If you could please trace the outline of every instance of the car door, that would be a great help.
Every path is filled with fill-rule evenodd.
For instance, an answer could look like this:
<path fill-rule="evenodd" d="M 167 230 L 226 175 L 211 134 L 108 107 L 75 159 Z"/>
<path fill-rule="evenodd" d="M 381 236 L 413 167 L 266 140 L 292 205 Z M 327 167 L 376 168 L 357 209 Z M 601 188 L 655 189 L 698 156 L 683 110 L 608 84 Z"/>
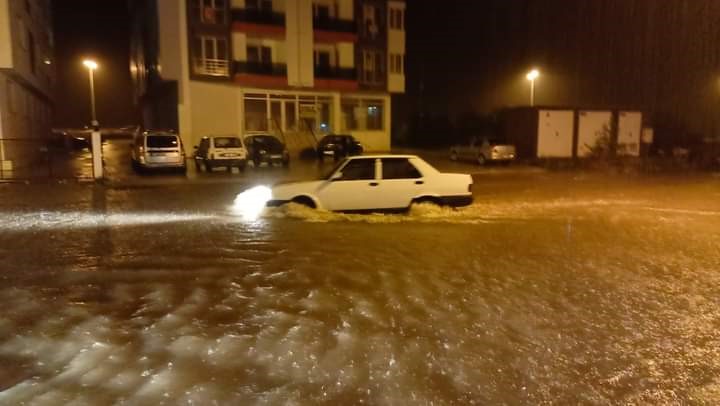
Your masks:
<path fill-rule="evenodd" d="M 425 185 L 422 173 L 415 167 L 409 159 L 405 158 L 383 158 L 381 161 L 381 178 L 379 188 L 380 192 L 383 197 L 382 201 L 385 209 L 396 209 L 405 208 L 409 206 L 414 198 L 420 196 L 424 195 Z"/>
<path fill-rule="evenodd" d="M 379 189 L 379 182 L 376 175 L 378 163 L 376 158 L 349 159 L 318 191 L 319 200 L 325 209 L 337 211 L 366 210 L 382 208 L 381 193 Z"/>

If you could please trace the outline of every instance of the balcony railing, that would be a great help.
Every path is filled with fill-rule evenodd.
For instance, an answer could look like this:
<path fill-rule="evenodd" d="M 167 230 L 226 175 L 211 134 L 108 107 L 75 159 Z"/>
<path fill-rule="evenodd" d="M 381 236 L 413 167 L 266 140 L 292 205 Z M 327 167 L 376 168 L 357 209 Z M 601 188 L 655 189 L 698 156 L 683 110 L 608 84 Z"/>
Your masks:
<path fill-rule="evenodd" d="M 232 9 L 232 22 L 242 22 L 264 24 L 284 26 L 285 24 L 285 14 L 266 10 L 248 9 Z"/>
<path fill-rule="evenodd" d="M 194 60 L 194 73 L 199 75 L 218 76 L 229 76 L 229 70 L 230 64 L 228 60 L 214 59 L 198 59 L 200 58 Z"/>
<path fill-rule="evenodd" d="M 335 18 L 323 17 L 321 18 L 315 18 L 313 21 L 313 26 L 315 30 L 330 31 L 350 33 L 357 33 L 357 28 L 354 20 L 344 20 Z"/>
<path fill-rule="evenodd" d="M 352 80 L 357 81 L 357 73 L 355 68 L 345 68 L 329 66 L 315 66 L 314 71 L 315 78 L 330 79 Z"/>
<path fill-rule="evenodd" d="M 234 73 L 240 73 L 253 74 L 277 76 L 283 76 L 287 74 L 287 65 L 284 63 L 272 63 L 256 62 L 234 61 Z"/>

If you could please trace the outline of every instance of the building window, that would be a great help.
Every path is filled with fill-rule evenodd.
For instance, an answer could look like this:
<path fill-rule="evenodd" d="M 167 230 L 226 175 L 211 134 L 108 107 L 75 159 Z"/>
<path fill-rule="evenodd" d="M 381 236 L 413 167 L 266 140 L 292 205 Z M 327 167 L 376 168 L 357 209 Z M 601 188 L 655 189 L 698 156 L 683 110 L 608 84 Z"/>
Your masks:
<path fill-rule="evenodd" d="M 248 9 L 259 10 L 269 12 L 271 12 L 273 8 L 272 5 L 272 0 L 245 0 L 245 7 Z"/>
<path fill-rule="evenodd" d="M 380 34 L 380 10 L 379 8 L 369 4 L 363 4 L 363 34 L 368 38 L 372 39 L 377 38 Z"/>
<path fill-rule="evenodd" d="M 193 0 L 193 6 L 195 15 L 197 16 L 197 20 L 206 24 L 224 24 L 226 21 L 226 0 Z"/>
<path fill-rule="evenodd" d="M 319 20 L 325 20 L 329 19 L 333 17 L 333 10 L 331 4 L 323 3 L 313 3 L 313 15 L 314 19 Z"/>
<path fill-rule="evenodd" d="M 367 50 L 363 52 L 363 73 L 362 77 L 364 82 L 370 84 L 378 84 L 383 82 L 384 78 L 385 70 L 384 66 L 383 53 L 376 51 L 371 51 Z"/>
<path fill-rule="evenodd" d="M 272 65 L 272 48 L 267 46 L 253 45 L 247 45 L 247 62 L 254 63 L 266 65 Z"/>
<path fill-rule="evenodd" d="M 314 50 L 314 63 L 315 67 L 322 69 L 328 69 L 335 64 L 332 63 L 332 57 L 330 51 L 324 50 Z"/>
<path fill-rule="evenodd" d="M 389 11 L 389 25 L 391 29 L 400 30 L 404 30 L 404 10 L 395 8 L 391 8 Z"/>
<path fill-rule="evenodd" d="M 226 38 L 207 36 L 197 36 L 194 41 L 194 53 L 196 57 L 194 60 L 194 70 L 196 74 L 215 76 L 229 76 L 228 49 Z"/>
<path fill-rule="evenodd" d="M 389 63 L 389 67 L 390 73 L 395 74 L 404 74 L 404 59 L 403 55 L 399 54 L 390 54 L 389 57 L 390 58 Z"/>
<path fill-rule="evenodd" d="M 341 100 L 342 122 L 342 129 L 345 131 L 382 131 L 384 128 L 384 101 L 373 99 L 361 99 L 347 98 Z"/>
<path fill-rule="evenodd" d="M 246 97 L 244 105 L 245 114 L 244 115 L 246 131 L 268 131 L 267 104 L 267 100 L 251 99 L 247 99 Z"/>

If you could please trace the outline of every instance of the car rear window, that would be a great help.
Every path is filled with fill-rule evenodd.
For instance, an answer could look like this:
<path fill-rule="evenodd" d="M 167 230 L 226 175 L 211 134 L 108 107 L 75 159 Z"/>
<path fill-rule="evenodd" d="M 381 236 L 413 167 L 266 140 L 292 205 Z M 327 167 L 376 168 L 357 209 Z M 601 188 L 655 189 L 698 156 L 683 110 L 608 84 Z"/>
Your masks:
<path fill-rule="evenodd" d="M 233 137 L 218 137 L 214 139 L 214 146 L 217 148 L 238 148 L 243 146 L 240 139 Z"/>
<path fill-rule="evenodd" d="M 422 178 L 421 174 L 415 166 L 405 158 L 391 158 L 389 159 L 382 159 L 382 167 L 383 179 L 413 179 Z"/>
<path fill-rule="evenodd" d="M 147 136 L 147 147 L 152 148 L 172 148 L 178 146 L 178 140 L 176 136 Z"/>

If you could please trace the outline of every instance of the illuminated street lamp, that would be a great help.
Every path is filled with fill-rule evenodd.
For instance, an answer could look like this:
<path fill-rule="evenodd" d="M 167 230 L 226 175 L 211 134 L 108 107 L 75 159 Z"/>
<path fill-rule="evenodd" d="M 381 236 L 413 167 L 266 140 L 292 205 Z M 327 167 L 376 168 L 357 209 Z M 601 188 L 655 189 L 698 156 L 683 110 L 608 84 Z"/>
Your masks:
<path fill-rule="evenodd" d="M 96 116 L 95 96 L 94 85 L 94 71 L 98 68 L 98 64 L 92 60 L 87 59 L 83 61 L 83 65 L 88 69 L 89 76 L 90 90 L 91 103 L 92 125 L 95 128 L 98 124 Z"/>
<path fill-rule="evenodd" d="M 531 71 L 527 73 L 526 78 L 530 82 L 531 86 L 530 99 L 530 105 L 534 107 L 535 91 L 535 80 L 539 77 L 540 73 L 537 69 L 532 69 Z"/>
<path fill-rule="evenodd" d="M 99 123 L 96 116 L 95 96 L 94 85 L 94 71 L 98 68 L 98 64 L 94 61 L 89 59 L 83 60 L 83 65 L 88 69 L 90 86 L 91 108 L 92 120 L 91 127 L 91 146 L 93 165 L 93 177 L 97 180 L 103 179 L 102 152 L 102 143 L 101 134 L 99 130 Z"/>

